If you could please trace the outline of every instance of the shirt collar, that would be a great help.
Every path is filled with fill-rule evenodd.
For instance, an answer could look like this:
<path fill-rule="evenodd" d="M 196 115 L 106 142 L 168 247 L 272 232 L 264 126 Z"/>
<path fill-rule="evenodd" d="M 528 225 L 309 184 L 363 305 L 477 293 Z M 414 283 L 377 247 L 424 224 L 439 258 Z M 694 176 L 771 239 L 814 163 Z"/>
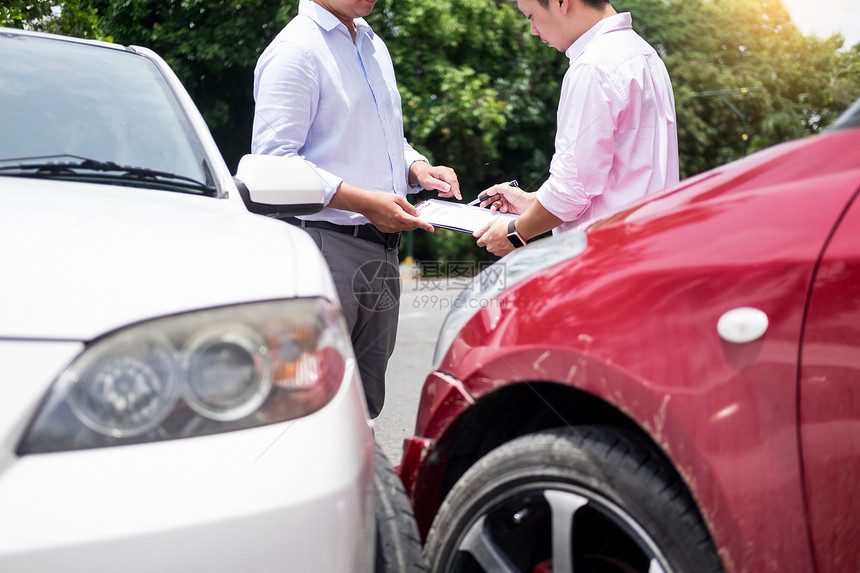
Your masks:
<path fill-rule="evenodd" d="M 572 62 L 580 56 L 591 43 L 598 37 L 608 33 L 620 30 L 632 29 L 632 18 L 630 12 L 624 12 L 600 20 L 571 45 L 565 53 Z"/>
<path fill-rule="evenodd" d="M 299 9 L 299 13 L 307 16 L 313 20 L 318 26 L 327 32 L 332 31 L 342 24 L 340 20 L 321 6 L 310 0 L 300 0 Z M 357 34 L 365 33 L 372 38 L 373 32 L 371 28 L 364 18 L 358 18 L 354 20 L 356 26 Z"/>

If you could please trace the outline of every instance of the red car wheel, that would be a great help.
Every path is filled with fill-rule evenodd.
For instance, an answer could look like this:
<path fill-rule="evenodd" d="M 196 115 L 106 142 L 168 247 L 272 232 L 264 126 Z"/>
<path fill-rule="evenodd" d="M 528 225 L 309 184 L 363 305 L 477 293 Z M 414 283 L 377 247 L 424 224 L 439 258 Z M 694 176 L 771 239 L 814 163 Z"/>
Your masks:
<path fill-rule="evenodd" d="M 445 500 L 429 532 L 426 548 L 432 571 L 440 573 L 545 571 L 549 566 L 553 572 L 642 573 L 715 573 L 723 570 L 709 534 L 693 502 L 677 475 L 658 457 L 626 435 L 609 427 L 587 427 L 546 431 L 520 437 L 490 452 L 461 477 Z"/>

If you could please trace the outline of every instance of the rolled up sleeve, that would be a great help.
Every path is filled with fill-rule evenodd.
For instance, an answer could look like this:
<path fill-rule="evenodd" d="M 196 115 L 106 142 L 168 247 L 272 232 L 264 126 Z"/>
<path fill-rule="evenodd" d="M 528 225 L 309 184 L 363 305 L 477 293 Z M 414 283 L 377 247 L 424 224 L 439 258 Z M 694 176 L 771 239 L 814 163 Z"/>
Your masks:
<path fill-rule="evenodd" d="M 422 186 L 419 184 L 409 184 L 409 176 L 411 165 L 418 161 L 423 161 L 429 163 L 427 158 L 412 148 L 404 137 L 404 148 L 405 168 L 407 189 L 408 193 L 416 193 L 422 191 Z"/>
<path fill-rule="evenodd" d="M 570 68 L 564 79 L 558 114 L 558 127 L 554 153 L 550 166 L 550 175 L 538 190 L 537 199 L 550 213 L 567 222 L 576 220 L 586 211 L 594 198 L 600 196 L 608 186 L 614 153 L 615 114 L 613 110 L 618 108 L 618 94 L 598 70 L 588 67 Z"/>

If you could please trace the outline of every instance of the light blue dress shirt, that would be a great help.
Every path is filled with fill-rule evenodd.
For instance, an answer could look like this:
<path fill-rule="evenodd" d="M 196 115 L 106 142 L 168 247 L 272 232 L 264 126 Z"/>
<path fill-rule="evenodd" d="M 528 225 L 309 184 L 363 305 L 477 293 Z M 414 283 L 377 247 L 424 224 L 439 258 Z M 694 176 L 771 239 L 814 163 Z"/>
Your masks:
<path fill-rule="evenodd" d="M 404 137 L 401 104 L 390 54 L 381 38 L 377 37 L 363 18 L 355 19 L 357 31 L 355 44 L 346 27 L 332 14 L 309 0 L 301 0 L 298 16 L 289 22 L 262 54 L 257 63 L 254 80 L 255 111 L 251 153 L 301 157 L 314 166 L 325 182 L 327 204 L 343 181 L 367 190 L 405 195 L 421 188 L 408 185 L 409 166 L 416 160 L 427 160 L 408 145 Z M 311 220 L 324 220 L 341 225 L 357 225 L 369 222 L 365 217 L 357 213 L 325 207 L 321 212 L 303 218 Z"/>

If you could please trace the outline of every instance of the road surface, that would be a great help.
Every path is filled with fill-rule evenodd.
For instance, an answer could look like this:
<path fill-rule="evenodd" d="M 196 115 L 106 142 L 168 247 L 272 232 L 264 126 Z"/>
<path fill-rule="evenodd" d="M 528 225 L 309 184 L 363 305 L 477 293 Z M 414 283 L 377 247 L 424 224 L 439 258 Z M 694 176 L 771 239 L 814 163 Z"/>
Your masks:
<path fill-rule="evenodd" d="M 403 439 L 413 434 L 416 414 L 423 383 L 432 366 L 432 359 L 437 337 L 443 321 L 453 301 L 464 285 L 463 280 L 443 279 L 419 279 L 411 267 L 403 267 L 401 271 L 402 281 L 402 290 L 397 340 L 395 350 L 389 362 L 386 378 L 386 400 L 382 411 L 374 423 L 375 436 L 394 465 L 399 464 L 402 453 Z"/>

